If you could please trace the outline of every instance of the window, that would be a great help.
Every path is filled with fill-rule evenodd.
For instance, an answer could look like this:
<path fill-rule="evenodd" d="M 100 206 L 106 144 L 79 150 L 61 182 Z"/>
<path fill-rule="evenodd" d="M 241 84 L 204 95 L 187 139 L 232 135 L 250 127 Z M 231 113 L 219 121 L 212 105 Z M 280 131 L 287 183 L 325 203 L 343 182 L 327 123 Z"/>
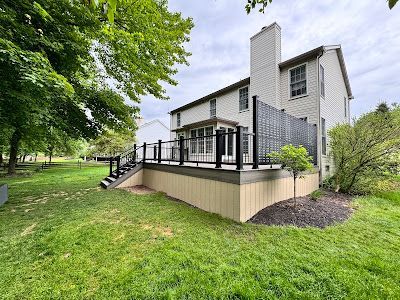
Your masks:
<path fill-rule="evenodd" d="M 331 166 L 327 165 L 325 167 L 325 171 L 328 175 L 330 172 L 330 167 Z"/>
<path fill-rule="evenodd" d="M 300 117 L 299 119 L 304 121 L 307 122 L 308 120 L 308 118 L 306 117 Z"/>
<path fill-rule="evenodd" d="M 195 154 L 197 149 L 196 150 L 197 146 L 197 141 L 196 136 L 197 130 L 195 129 L 190 131 L 190 137 L 195 139 L 192 139 L 190 141 L 190 153 Z"/>
<path fill-rule="evenodd" d="M 231 134 L 228 134 L 228 145 L 227 154 L 232 156 L 233 154 L 233 137 L 234 133 L 233 135 L 234 130 L 233 128 L 229 128 L 227 132 Z"/>
<path fill-rule="evenodd" d="M 212 99 L 211 101 L 210 99 L 210 116 L 211 118 L 216 117 L 216 99 Z"/>
<path fill-rule="evenodd" d="M 200 128 L 198 129 L 197 130 L 197 135 L 199 138 L 197 139 L 198 149 L 198 153 L 204 153 L 204 128 Z"/>
<path fill-rule="evenodd" d="M 325 97 L 325 82 L 324 69 L 322 65 L 320 65 L 320 92 L 322 97 Z"/>
<path fill-rule="evenodd" d="M 206 142 L 205 140 L 206 146 L 206 153 L 213 153 L 213 137 L 210 135 L 213 135 L 213 126 L 210 126 L 205 128 Z"/>
<path fill-rule="evenodd" d="M 222 136 L 222 153 L 220 154 L 225 155 L 226 153 L 226 135 L 223 133 L 226 133 L 227 129 L 224 127 L 220 127 L 220 131 L 221 130 L 223 135 Z"/>
<path fill-rule="evenodd" d="M 239 89 L 239 111 L 247 110 L 249 107 L 248 89 L 248 87 L 243 88 Z"/>
<path fill-rule="evenodd" d="M 306 66 L 305 64 L 303 65 L 290 70 L 290 92 L 291 98 L 307 94 L 307 90 L 306 71 Z"/>
<path fill-rule="evenodd" d="M 249 152 L 249 138 L 247 132 L 248 134 L 248 127 L 244 127 L 243 130 L 243 152 L 244 154 L 248 154 Z"/>
<path fill-rule="evenodd" d="M 181 127 L 181 114 L 179 113 L 177 113 L 177 127 Z"/>
<path fill-rule="evenodd" d="M 323 118 L 321 118 L 321 128 L 322 144 L 322 154 L 325 155 L 326 155 L 327 142 L 326 139 L 326 128 L 325 119 Z"/>
<path fill-rule="evenodd" d="M 346 118 L 347 116 L 347 100 L 345 96 L 344 98 L 344 114 Z"/>

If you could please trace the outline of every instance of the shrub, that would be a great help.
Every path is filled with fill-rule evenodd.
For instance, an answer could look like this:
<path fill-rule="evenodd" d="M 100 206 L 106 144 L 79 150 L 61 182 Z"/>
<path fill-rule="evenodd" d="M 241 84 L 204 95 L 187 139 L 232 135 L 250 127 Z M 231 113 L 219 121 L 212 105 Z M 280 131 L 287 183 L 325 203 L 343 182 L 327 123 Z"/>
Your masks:
<path fill-rule="evenodd" d="M 322 197 L 323 197 L 325 193 L 320 189 L 313 191 L 310 195 L 310 199 L 316 201 Z"/>

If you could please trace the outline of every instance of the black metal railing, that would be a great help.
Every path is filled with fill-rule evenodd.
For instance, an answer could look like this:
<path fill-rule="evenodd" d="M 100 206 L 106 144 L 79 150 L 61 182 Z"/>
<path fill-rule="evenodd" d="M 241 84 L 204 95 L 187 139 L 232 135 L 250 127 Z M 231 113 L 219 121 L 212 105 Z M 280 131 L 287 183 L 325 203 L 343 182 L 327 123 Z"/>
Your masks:
<path fill-rule="evenodd" d="M 139 163 L 144 162 L 163 163 L 167 162 L 182 165 L 186 163 L 205 164 L 215 164 L 215 168 L 220 168 L 224 165 L 236 165 L 236 170 L 242 170 L 244 165 L 252 165 L 252 169 L 256 169 L 262 164 L 272 165 L 279 162 L 274 161 L 267 155 L 274 151 L 279 151 L 283 145 L 292 144 L 296 146 L 303 145 L 313 157 L 316 165 L 317 155 L 317 129 L 315 125 L 303 121 L 258 100 L 257 96 L 253 96 L 253 132 L 249 133 L 246 128 L 239 126 L 227 129 L 217 129 L 215 134 L 209 135 L 185 138 L 181 137 L 175 140 L 167 141 L 159 140 L 153 143 L 143 143 L 141 147 L 136 146 L 115 157 L 110 157 L 110 176 L 119 177 L 122 171 Z"/>

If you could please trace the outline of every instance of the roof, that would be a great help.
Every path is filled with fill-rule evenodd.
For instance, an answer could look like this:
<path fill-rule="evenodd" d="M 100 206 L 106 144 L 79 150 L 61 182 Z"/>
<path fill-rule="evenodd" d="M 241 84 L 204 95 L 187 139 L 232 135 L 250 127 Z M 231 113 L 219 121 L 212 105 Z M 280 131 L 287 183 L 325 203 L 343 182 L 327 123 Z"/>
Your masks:
<path fill-rule="evenodd" d="M 162 122 L 158 119 L 154 119 L 156 120 L 153 120 L 149 122 L 145 123 L 138 127 L 140 128 L 137 129 L 140 129 L 144 127 L 146 127 L 155 123 L 158 123 L 164 127 L 169 131 L 169 128 Z"/>
<path fill-rule="evenodd" d="M 239 122 L 226 119 L 222 118 L 214 117 L 209 119 L 187 124 L 179 128 L 174 129 L 171 131 L 178 131 L 186 129 L 195 128 L 199 127 L 200 126 L 205 126 L 219 122 L 234 126 L 238 125 L 239 123 Z"/>
<path fill-rule="evenodd" d="M 332 50 L 336 50 L 338 55 L 340 65 L 349 99 L 353 99 L 352 92 L 345 64 L 342 50 L 340 45 L 323 45 L 316 48 L 306 52 L 280 63 L 278 67 L 283 68 L 293 66 L 311 58 L 315 58 L 320 55 L 327 51 Z M 170 111 L 170 115 L 171 114 L 184 110 L 217 97 L 225 93 L 243 86 L 250 84 L 250 77 L 246 78 L 241 80 L 217 91 L 191 102 L 187 104 Z"/>
<path fill-rule="evenodd" d="M 250 77 L 246 77 L 248 78 L 243 79 L 228 86 L 219 90 L 208 95 L 191 102 L 187 104 L 177 108 L 171 111 L 170 114 L 172 114 L 181 110 L 187 109 L 194 106 L 212 99 L 217 97 L 230 91 L 241 87 L 250 84 Z"/>

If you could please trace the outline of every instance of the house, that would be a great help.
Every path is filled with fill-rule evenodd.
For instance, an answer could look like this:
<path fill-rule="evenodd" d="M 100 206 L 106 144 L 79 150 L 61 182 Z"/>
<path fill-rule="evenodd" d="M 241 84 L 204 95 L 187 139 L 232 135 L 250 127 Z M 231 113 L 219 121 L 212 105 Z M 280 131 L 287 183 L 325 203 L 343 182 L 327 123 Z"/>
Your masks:
<path fill-rule="evenodd" d="M 275 108 L 311 124 L 315 124 L 317 128 L 317 164 L 323 178 L 333 172 L 333 162 L 329 155 L 329 140 L 327 133 L 329 129 L 339 123 L 350 122 L 350 101 L 353 97 L 345 64 L 342 50 L 340 45 L 321 46 L 285 61 L 281 61 L 281 27 L 276 23 L 267 26 L 250 38 L 250 77 L 241 80 L 192 102 L 170 111 L 171 127 L 171 139 L 199 137 L 213 135 L 218 128 L 226 132 L 234 132 L 237 125 L 243 126 L 243 131 L 252 133 L 253 127 L 253 117 L 252 96 L 258 96 L 259 100 Z M 213 145 L 205 138 L 191 148 L 191 153 L 205 153 L 212 152 Z M 230 155 L 234 157 L 232 139 L 227 135 L 224 144 L 224 153 L 225 157 Z"/>
<path fill-rule="evenodd" d="M 139 144 L 155 142 L 159 140 L 168 140 L 170 137 L 170 130 L 164 123 L 157 119 L 151 121 L 144 124 L 144 120 L 141 118 L 136 120 L 138 127 L 136 134 L 136 143 Z"/>

